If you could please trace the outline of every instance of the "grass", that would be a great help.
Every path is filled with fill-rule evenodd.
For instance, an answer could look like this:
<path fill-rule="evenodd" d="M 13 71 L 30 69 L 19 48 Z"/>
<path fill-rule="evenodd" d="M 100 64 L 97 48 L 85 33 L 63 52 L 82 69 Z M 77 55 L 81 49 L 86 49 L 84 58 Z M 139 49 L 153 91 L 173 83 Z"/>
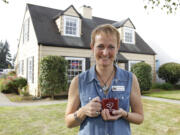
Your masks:
<path fill-rule="evenodd" d="M 137 125 L 131 124 L 132 130 L 132 135 L 180 135 L 180 105 L 178 104 L 173 104 L 156 101 L 148 100 L 144 99 L 143 101 L 144 115 L 144 120 L 143 124 L 139 125 Z"/>
<path fill-rule="evenodd" d="M 78 128 L 71 129 L 67 129 L 64 123 L 64 112 L 66 104 L 62 103 L 63 104 L 53 105 L 41 106 L 21 107 L 0 107 L 0 135 L 64 135 L 73 135 L 78 132 Z"/>
<path fill-rule="evenodd" d="M 48 101 L 46 100 L 53 100 L 48 96 L 40 98 L 36 98 L 30 95 L 24 96 L 19 95 L 14 93 L 8 93 L 10 94 L 5 94 L 8 99 L 13 102 L 35 102 L 37 100 L 42 100 L 40 101 L 44 100 Z M 63 92 L 65 93 L 61 93 L 63 94 L 57 96 L 57 94 L 54 98 L 55 100 L 66 99 L 67 99 L 67 93 Z"/>
<path fill-rule="evenodd" d="M 176 100 L 180 100 L 180 90 L 151 90 L 142 94 L 145 96 L 149 96 L 154 97 L 164 98 Z"/>
<path fill-rule="evenodd" d="M 0 135 L 64 135 L 77 135 L 79 127 L 71 129 L 66 128 L 64 121 L 64 115 L 65 111 L 66 103 L 63 103 L 55 105 L 39 106 L 17 107 L 0 107 Z M 140 125 L 131 124 L 132 130 L 132 135 L 180 135 L 180 105 L 166 103 L 154 101 L 143 99 L 144 112 L 145 118 L 144 123 Z"/>

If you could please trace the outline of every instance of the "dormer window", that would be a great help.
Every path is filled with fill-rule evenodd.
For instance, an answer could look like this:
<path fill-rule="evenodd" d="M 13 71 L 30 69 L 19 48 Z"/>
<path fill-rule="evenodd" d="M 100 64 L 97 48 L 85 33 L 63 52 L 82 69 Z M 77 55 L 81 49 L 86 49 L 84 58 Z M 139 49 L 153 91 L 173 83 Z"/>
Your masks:
<path fill-rule="evenodd" d="M 135 34 L 134 29 L 130 28 L 124 27 L 124 43 L 133 44 L 135 44 Z"/>
<path fill-rule="evenodd" d="M 76 17 L 68 16 L 64 16 L 64 35 L 71 36 L 75 36 L 79 37 L 79 19 Z"/>

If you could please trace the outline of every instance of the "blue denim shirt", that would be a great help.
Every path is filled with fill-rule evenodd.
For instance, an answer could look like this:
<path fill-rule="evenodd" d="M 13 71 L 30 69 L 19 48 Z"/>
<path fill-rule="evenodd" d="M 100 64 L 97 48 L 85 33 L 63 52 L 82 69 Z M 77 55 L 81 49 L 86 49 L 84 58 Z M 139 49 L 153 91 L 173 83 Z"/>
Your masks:
<path fill-rule="evenodd" d="M 123 108 L 124 110 L 129 111 L 130 101 L 130 95 L 132 84 L 132 73 L 127 71 L 123 70 L 116 66 L 116 73 L 114 78 L 113 79 L 108 93 L 105 95 L 101 88 L 100 83 L 97 78 L 95 70 L 95 65 L 85 72 L 84 72 L 79 75 L 79 91 L 81 107 L 86 105 L 89 101 L 93 99 L 94 97 L 99 96 L 101 100 L 104 98 L 118 98 L 119 100 L 119 108 Z M 80 126 L 80 128 L 79 135 L 131 135 L 131 133 L 130 126 L 128 121 L 122 118 L 117 119 L 119 120 L 111 121 L 104 121 L 101 116 L 100 114 L 98 117 L 86 117 L 86 118 Z M 114 88 L 118 88 L 118 90 L 116 89 Z"/>

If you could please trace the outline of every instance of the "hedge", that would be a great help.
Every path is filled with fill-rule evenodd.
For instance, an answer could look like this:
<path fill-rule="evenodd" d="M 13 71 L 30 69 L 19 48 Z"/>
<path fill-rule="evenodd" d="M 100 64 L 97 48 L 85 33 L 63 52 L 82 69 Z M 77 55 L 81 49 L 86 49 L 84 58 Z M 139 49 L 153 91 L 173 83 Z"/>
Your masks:
<path fill-rule="evenodd" d="M 151 70 L 152 70 L 150 65 L 143 62 L 139 62 L 141 63 L 137 63 L 132 66 L 131 70 L 136 76 L 138 80 L 140 87 L 141 91 L 144 90 L 149 90 L 151 88 L 152 84 L 152 75 Z"/>
<path fill-rule="evenodd" d="M 58 56 L 46 56 L 41 60 L 40 67 L 40 76 L 39 78 L 40 82 L 40 86 L 42 93 L 41 97 L 42 96 L 51 96 L 53 99 L 55 94 L 59 94 L 62 90 L 63 91 L 67 90 L 68 85 L 67 80 L 67 64 L 68 64 L 66 60 L 62 57 Z"/>
<path fill-rule="evenodd" d="M 166 63 L 160 66 L 159 71 L 158 69 L 158 74 L 159 78 L 163 79 L 164 81 L 165 79 L 165 82 L 173 84 L 176 84 L 180 79 L 180 64 L 172 62 L 170 63 Z"/>

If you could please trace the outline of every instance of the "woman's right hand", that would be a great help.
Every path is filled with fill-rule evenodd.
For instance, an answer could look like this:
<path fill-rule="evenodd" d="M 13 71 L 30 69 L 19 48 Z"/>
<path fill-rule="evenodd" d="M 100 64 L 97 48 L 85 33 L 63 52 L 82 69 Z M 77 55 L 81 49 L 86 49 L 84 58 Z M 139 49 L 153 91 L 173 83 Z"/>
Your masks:
<path fill-rule="evenodd" d="M 100 112 L 102 108 L 101 101 L 99 97 L 96 97 L 92 99 L 89 103 L 84 106 L 84 110 L 86 115 L 90 117 L 96 117 L 100 115 Z"/>

